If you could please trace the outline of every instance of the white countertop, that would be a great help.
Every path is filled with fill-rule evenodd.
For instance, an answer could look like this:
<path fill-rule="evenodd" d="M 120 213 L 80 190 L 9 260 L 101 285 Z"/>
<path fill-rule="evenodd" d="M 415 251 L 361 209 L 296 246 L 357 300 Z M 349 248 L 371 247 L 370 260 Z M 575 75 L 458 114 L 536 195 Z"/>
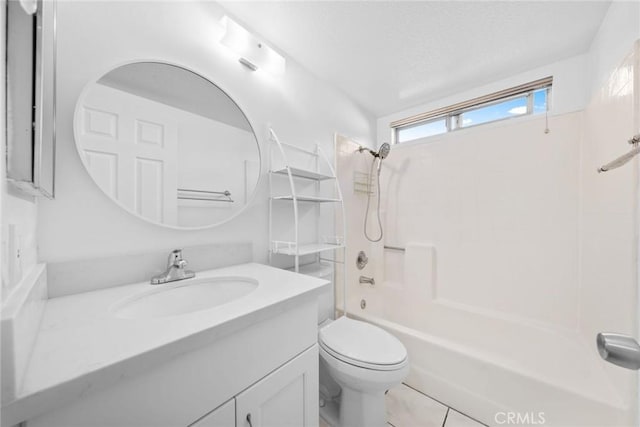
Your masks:
<path fill-rule="evenodd" d="M 206 310 L 173 316 L 148 319 L 119 319 L 111 311 L 111 307 L 123 299 L 139 293 L 148 292 L 152 285 L 147 282 L 127 285 L 47 300 L 44 315 L 23 383 L 16 400 L 2 408 L 2 425 L 22 421 L 80 396 L 92 389 L 99 389 L 114 383 L 122 376 L 134 374 L 138 370 L 159 364 L 177 355 L 211 343 L 220 337 L 251 325 L 263 318 L 269 317 L 283 309 L 297 297 L 315 298 L 330 284 L 325 280 L 302 275 L 260 264 L 250 263 L 196 273 L 196 279 L 236 276 L 252 278 L 259 282 L 257 289 L 244 297 Z"/>

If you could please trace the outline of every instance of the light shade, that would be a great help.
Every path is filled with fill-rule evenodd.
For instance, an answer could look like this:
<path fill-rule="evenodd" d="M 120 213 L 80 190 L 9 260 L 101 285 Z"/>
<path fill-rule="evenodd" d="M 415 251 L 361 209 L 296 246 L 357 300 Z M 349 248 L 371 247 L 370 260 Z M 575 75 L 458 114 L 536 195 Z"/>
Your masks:
<path fill-rule="evenodd" d="M 227 16 L 224 16 L 221 20 L 221 24 L 223 28 L 223 35 L 219 42 L 239 56 L 239 61 L 244 65 L 253 70 L 260 69 L 277 75 L 285 73 L 286 62 L 284 58 L 263 42 L 250 33 L 240 25 Z"/>

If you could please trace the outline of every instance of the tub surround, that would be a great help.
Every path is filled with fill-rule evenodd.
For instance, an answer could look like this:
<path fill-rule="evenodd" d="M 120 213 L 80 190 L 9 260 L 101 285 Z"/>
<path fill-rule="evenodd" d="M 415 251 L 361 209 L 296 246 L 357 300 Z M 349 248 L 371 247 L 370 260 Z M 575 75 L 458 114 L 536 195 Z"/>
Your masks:
<path fill-rule="evenodd" d="M 254 292 L 242 298 L 208 310 L 175 316 L 145 320 L 126 320 L 116 318 L 110 310 L 114 304 L 126 297 L 149 290 L 148 281 L 51 299 L 47 301 L 41 325 L 23 381 L 15 400 L 5 405 L 2 411 L 2 426 L 11 425 L 57 408 L 118 383 L 121 379 L 131 377 L 254 325 L 259 325 L 267 319 L 310 302 L 315 306 L 318 295 L 327 289 L 329 282 L 254 263 L 250 263 L 198 273 L 197 279 L 236 276 L 241 276 L 258 280 L 260 285 Z M 315 327 L 316 312 L 311 315 Z"/>

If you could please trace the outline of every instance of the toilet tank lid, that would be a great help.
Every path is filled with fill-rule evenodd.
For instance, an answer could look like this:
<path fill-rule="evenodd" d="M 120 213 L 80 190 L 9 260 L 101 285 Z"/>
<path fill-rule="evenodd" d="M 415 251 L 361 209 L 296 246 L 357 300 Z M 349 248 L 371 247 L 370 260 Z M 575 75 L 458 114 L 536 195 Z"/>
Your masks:
<path fill-rule="evenodd" d="M 407 353 L 403 344 L 394 336 L 377 326 L 364 322 L 348 318 L 343 316 L 319 330 L 319 339 L 321 343 L 335 352 L 350 359 L 376 365 L 395 365 L 404 362 L 407 357 Z"/>

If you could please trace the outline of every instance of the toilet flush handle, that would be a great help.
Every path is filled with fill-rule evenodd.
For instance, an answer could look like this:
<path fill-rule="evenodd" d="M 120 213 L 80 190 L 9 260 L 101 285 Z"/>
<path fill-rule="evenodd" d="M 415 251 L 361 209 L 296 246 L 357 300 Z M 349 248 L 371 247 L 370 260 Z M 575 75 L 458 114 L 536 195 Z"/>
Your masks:
<path fill-rule="evenodd" d="M 246 419 L 249 425 L 249 427 L 252 427 L 251 415 L 249 412 L 246 417 Z"/>

